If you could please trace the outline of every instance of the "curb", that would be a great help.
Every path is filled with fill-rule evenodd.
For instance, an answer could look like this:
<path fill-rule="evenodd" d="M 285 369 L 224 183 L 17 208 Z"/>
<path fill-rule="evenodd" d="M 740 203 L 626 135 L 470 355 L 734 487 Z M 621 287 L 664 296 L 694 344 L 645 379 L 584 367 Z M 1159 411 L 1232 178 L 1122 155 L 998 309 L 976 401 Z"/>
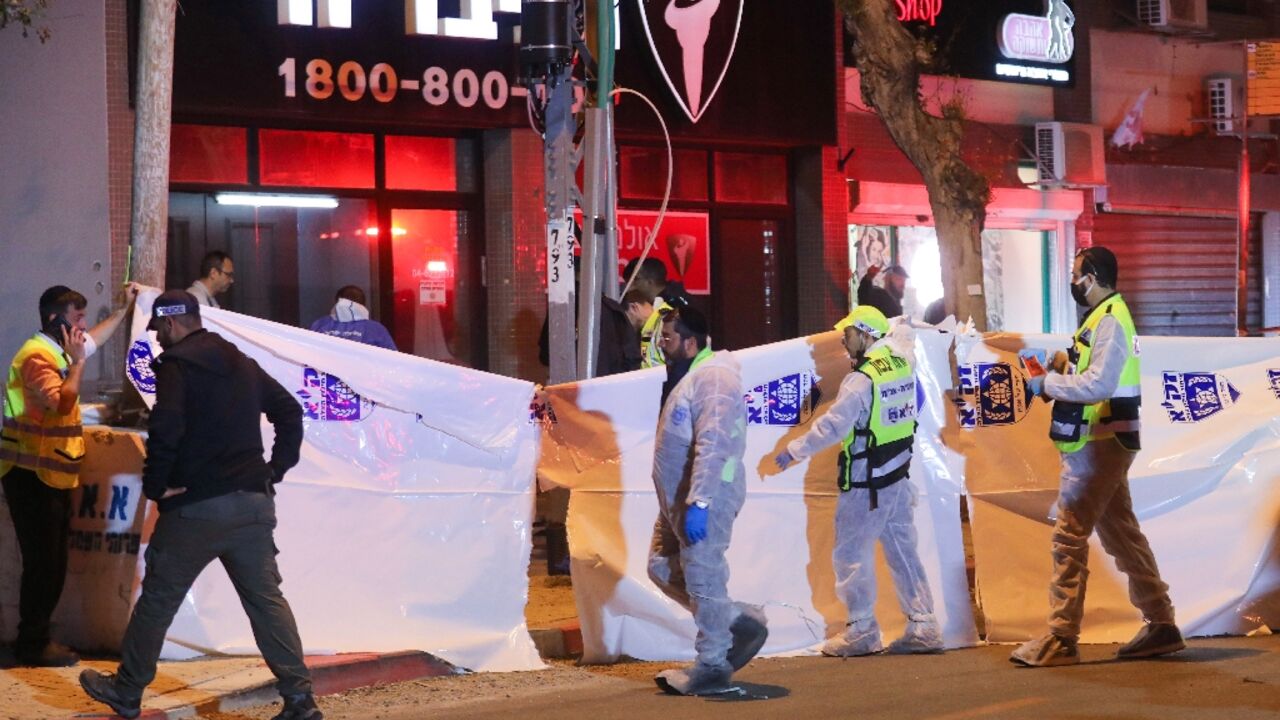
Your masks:
<path fill-rule="evenodd" d="M 578 620 L 573 620 L 548 628 L 531 628 L 529 633 L 542 659 L 569 659 L 579 657 L 583 654 L 583 644 L 580 626 Z"/>
<path fill-rule="evenodd" d="M 329 656 L 309 656 L 305 659 L 312 676 L 313 691 L 317 696 L 334 694 L 355 688 L 395 683 L 431 677 L 458 674 L 463 671 L 446 661 L 421 651 L 403 651 L 391 653 L 347 653 Z M 138 716 L 138 720 L 175 720 L 212 712 L 232 712 L 251 707 L 266 705 L 279 700 L 274 679 L 236 690 L 202 702 L 163 710 L 145 710 Z M 110 714 L 96 715 L 77 714 L 72 717 L 82 720 L 88 717 L 116 717 Z"/>

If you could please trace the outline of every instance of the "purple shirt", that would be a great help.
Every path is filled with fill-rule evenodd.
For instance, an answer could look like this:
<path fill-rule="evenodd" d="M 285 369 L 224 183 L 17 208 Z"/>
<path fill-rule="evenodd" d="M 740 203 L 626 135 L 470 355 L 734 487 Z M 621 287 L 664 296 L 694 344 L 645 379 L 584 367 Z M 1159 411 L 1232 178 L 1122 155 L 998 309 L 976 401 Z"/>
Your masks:
<path fill-rule="evenodd" d="M 397 350 L 394 341 L 385 327 L 376 320 L 357 320 L 346 322 L 340 322 L 327 315 L 316 319 L 309 328 L 313 331 L 391 350 Z"/>

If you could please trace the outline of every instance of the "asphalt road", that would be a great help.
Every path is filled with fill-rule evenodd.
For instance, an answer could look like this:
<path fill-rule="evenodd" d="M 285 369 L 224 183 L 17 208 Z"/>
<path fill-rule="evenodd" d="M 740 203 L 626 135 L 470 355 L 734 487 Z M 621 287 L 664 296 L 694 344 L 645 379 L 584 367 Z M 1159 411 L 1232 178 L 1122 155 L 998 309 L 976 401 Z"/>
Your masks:
<path fill-rule="evenodd" d="M 1192 641 L 1186 650 L 1168 658 L 1144 661 L 1114 661 L 1115 646 L 1082 646 L 1083 664 L 1064 668 L 1032 669 L 1014 667 L 1007 659 L 1011 646 L 982 647 L 934 656 L 880 656 L 852 659 L 811 657 L 756 660 L 736 676 L 745 694 L 737 698 L 693 698 L 662 695 L 648 678 L 665 665 L 643 664 L 599 670 L 560 666 L 545 672 L 444 679 L 443 683 L 480 683 L 470 693 L 440 693 L 446 686 L 427 683 L 373 689 L 322 700 L 327 719 L 378 717 L 387 720 L 418 718 L 462 718 L 517 717 L 523 720 L 579 718 L 758 718 L 876 718 L 950 720 L 977 718 L 1056 718 L 1088 720 L 1131 718 L 1280 718 L 1280 636 L 1257 638 L 1226 638 Z"/>

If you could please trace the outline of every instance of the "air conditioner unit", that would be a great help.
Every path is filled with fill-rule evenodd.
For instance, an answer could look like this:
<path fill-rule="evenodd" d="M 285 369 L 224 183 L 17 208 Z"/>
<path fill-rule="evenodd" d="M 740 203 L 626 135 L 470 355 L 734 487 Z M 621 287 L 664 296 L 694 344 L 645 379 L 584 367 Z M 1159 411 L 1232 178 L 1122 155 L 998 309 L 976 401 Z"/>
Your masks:
<path fill-rule="evenodd" d="M 1058 122 L 1036 123 L 1036 152 L 1038 161 L 1040 181 L 1045 184 L 1065 186 L 1100 186 L 1106 184 L 1104 147 L 1102 128 L 1095 125 Z"/>
<path fill-rule="evenodd" d="M 1233 80 L 1229 78 L 1206 78 L 1206 94 L 1208 101 L 1209 117 L 1216 121 L 1211 124 L 1217 134 L 1235 133 L 1235 124 L 1233 119 L 1235 115 L 1235 90 Z"/>
<path fill-rule="evenodd" d="M 1208 28 L 1207 0 L 1137 0 L 1137 14 L 1140 21 L 1158 30 L 1197 29 L 1203 30 Z"/>

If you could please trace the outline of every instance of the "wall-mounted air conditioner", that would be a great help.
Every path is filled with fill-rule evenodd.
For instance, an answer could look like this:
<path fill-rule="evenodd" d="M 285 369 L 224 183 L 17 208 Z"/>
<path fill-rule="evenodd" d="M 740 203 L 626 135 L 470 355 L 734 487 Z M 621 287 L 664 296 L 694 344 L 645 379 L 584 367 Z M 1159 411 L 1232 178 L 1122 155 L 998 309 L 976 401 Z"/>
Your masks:
<path fill-rule="evenodd" d="M 1097 186 L 1106 185 L 1105 160 L 1102 128 L 1096 125 L 1056 122 L 1036 123 L 1036 152 L 1038 161 L 1040 181 L 1044 184 L 1066 186 Z"/>
<path fill-rule="evenodd" d="M 1214 120 L 1212 126 L 1217 134 L 1228 134 L 1236 132 L 1236 125 L 1234 121 L 1236 100 L 1234 81 L 1230 78 L 1206 78 L 1206 94 L 1208 101 L 1209 117 Z"/>
<path fill-rule="evenodd" d="M 1181 29 L 1196 29 L 1203 30 L 1208 28 L 1208 16 L 1206 0 L 1137 0 L 1137 14 L 1140 21 L 1156 29 L 1169 31 Z"/>

